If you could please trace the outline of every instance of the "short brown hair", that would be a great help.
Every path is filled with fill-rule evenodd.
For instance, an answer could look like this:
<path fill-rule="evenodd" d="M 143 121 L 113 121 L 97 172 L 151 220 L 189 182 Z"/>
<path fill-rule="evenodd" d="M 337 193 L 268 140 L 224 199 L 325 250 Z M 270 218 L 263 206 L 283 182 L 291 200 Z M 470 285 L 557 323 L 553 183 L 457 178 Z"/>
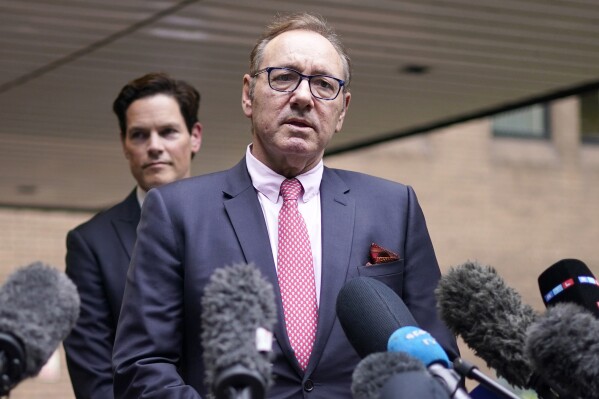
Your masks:
<path fill-rule="evenodd" d="M 268 25 L 254 47 L 250 55 L 250 75 L 253 76 L 258 70 L 262 61 L 266 45 L 277 36 L 285 32 L 293 30 L 306 30 L 318 33 L 328 40 L 333 46 L 341 58 L 344 71 L 344 77 L 345 83 L 343 87 L 343 91 L 348 91 L 351 78 L 351 62 L 348 53 L 334 29 L 320 16 L 314 15 L 306 12 L 286 15 L 278 15 L 271 24 Z M 252 81 L 250 89 L 250 96 L 252 96 L 255 83 Z"/>
<path fill-rule="evenodd" d="M 195 123 L 198 122 L 198 115 L 200 100 L 200 93 L 192 86 L 184 81 L 171 78 L 168 74 L 161 72 L 152 72 L 131 81 L 124 86 L 119 93 L 113 104 L 113 110 L 118 119 L 121 132 L 121 137 L 124 138 L 127 130 L 126 121 L 126 112 L 130 105 L 135 101 L 142 98 L 160 94 L 172 96 L 177 102 L 190 134 Z"/>

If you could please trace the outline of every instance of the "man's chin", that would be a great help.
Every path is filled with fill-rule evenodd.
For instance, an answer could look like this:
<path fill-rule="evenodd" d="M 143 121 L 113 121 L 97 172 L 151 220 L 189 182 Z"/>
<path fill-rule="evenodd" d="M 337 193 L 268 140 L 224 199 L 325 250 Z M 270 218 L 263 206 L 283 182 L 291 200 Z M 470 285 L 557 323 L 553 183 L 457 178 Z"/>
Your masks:
<path fill-rule="evenodd" d="M 158 187 L 176 180 L 173 176 L 167 175 L 169 176 L 163 175 L 154 175 L 156 176 L 152 176 L 152 178 L 144 180 L 143 185 L 145 187 L 149 187 L 145 190 L 149 192 L 149 189 Z"/>
<path fill-rule="evenodd" d="M 295 155 L 299 156 L 311 154 L 315 152 L 314 144 L 302 138 L 297 137 L 293 137 L 285 141 L 282 146 L 281 151 L 286 154 L 291 155 Z"/>

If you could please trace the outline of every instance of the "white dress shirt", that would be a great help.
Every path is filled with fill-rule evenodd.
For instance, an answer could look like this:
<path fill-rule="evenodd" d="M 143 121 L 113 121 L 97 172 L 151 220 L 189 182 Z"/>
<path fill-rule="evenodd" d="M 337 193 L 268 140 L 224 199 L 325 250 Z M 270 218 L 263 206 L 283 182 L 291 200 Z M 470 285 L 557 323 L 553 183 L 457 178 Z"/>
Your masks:
<path fill-rule="evenodd" d="M 246 165 L 261 206 L 266 223 L 275 265 L 277 265 L 278 231 L 278 215 L 283 203 L 283 199 L 280 195 L 280 185 L 287 178 L 276 173 L 258 160 L 251 153 L 251 143 L 246 149 Z M 317 302 L 319 304 L 321 280 L 322 259 L 321 220 L 320 186 L 323 172 L 323 164 L 322 159 L 316 167 L 307 172 L 296 177 L 302 185 L 304 190 L 303 196 L 298 199 L 298 208 L 306 224 L 312 251 Z"/>
<path fill-rule="evenodd" d="M 143 190 L 139 185 L 136 188 L 136 194 L 138 202 L 141 208 L 145 199 L 145 198 L 147 195 L 147 191 Z"/>

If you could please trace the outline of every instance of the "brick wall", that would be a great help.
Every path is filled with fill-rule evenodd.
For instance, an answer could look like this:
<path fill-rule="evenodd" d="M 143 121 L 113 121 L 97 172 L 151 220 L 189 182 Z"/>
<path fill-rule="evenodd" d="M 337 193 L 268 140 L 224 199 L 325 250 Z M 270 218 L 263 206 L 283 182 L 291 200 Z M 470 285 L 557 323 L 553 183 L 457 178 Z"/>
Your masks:
<path fill-rule="evenodd" d="M 66 212 L 0 208 L 0 281 L 2 281 L 17 268 L 39 261 L 64 271 L 65 265 L 64 259 L 66 251 L 65 237 L 68 230 L 88 219 L 92 214 L 80 212 L 74 213 Z M 74 398 L 67 371 L 62 346 L 56 355 L 58 361 L 48 368 L 46 377 L 26 380 L 11 391 L 11 399 L 69 399 Z"/>
<path fill-rule="evenodd" d="M 577 258 L 586 263 L 595 275 L 599 277 L 599 252 L 595 249 L 599 238 L 599 145 L 580 145 L 577 111 L 578 105 L 575 97 L 553 102 L 550 109 L 553 137 L 549 140 L 533 140 L 492 137 L 490 119 L 477 120 L 429 133 L 326 159 L 328 166 L 355 170 L 380 176 L 413 186 L 421 204 L 442 271 L 470 260 L 474 260 L 493 266 L 507 283 L 521 294 L 524 302 L 541 311 L 543 307 L 536 278 L 545 269 L 560 259 Z M 461 341 L 461 356 L 481 366 L 482 371 L 493 374 Z"/>
<path fill-rule="evenodd" d="M 432 133 L 413 137 L 326 159 L 327 166 L 357 170 L 412 185 L 424 211 L 440 264 L 443 269 L 472 259 L 495 266 L 509 284 L 518 289 L 531 306 L 542 308 L 536 280 L 539 273 L 559 259 L 571 256 L 582 260 L 599 275 L 599 254 L 595 248 L 599 232 L 599 145 L 579 145 L 576 98 L 555 102 L 551 107 L 553 138 L 549 140 L 532 140 L 509 138 L 492 138 L 490 120 L 479 120 L 457 125 Z"/>

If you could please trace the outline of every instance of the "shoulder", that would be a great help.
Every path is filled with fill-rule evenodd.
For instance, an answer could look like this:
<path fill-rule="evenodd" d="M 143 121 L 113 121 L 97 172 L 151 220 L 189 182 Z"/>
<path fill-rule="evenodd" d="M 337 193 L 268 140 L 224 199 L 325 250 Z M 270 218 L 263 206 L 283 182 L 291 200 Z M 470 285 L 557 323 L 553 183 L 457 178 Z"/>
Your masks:
<path fill-rule="evenodd" d="M 149 194 L 160 196 L 165 203 L 171 203 L 174 201 L 179 205 L 184 205 L 188 203 L 198 204 L 204 204 L 214 201 L 222 201 L 223 197 L 234 195 L 252 186 L 252 184 L 243 160 L 233 168 L 226 170 L 197 176 L 184 179 L 164 185 L 155 189 L 151 190 Z"/>
<path fill-rule="evenodd" d="M 210 174 L 192 177 L 173 182 L 151 190 L 149 192 L 144 203 L 145 208 L 145 202 L 154 203 L 159 197 L 159 202 L 172 211 L 180 210 L 184 212 L 189 207 L 195 207 L 199 205 L 205 206 L 222 198 L 224 177 L 224 171 Z"/>
<path fill-rule="evenodd" d="M 112 222 L 115 218 L 130 217 L 135 217 L 132 210 L 135 206 L 139 207 L 136 202 L 131 201 L 137 201 L 135 196 L 129 195 L 126 199 L 110 207 L 99 212 L 85 222 L 79 225 L 70 231 L 68 235 L 77 234 L 85 236 L 109 229 Z"/>
<path fill-rule="evenodd" d="M 158 191 L 164 196 L 169 196 L 174 194 L 179 195 L 183 193 L 209 191 L 213 191 L 222 185 L 229 171 L 221 171 L 208 174 L 186 178 L 162 186 L 150 191 Z"/>
<path fill-rule="evenodd" d="M 341 169 L 325 168 L 325 174 L 323 175 L 323 179 L 338 179 L 348 185 L 349 192 L 364 192 L 372 194 L 382 191 L 386 192 L 403 193 L 405 196 L 410 191 L 412 191 L 411 187 L 401 183 L 363 173 Z"/>

